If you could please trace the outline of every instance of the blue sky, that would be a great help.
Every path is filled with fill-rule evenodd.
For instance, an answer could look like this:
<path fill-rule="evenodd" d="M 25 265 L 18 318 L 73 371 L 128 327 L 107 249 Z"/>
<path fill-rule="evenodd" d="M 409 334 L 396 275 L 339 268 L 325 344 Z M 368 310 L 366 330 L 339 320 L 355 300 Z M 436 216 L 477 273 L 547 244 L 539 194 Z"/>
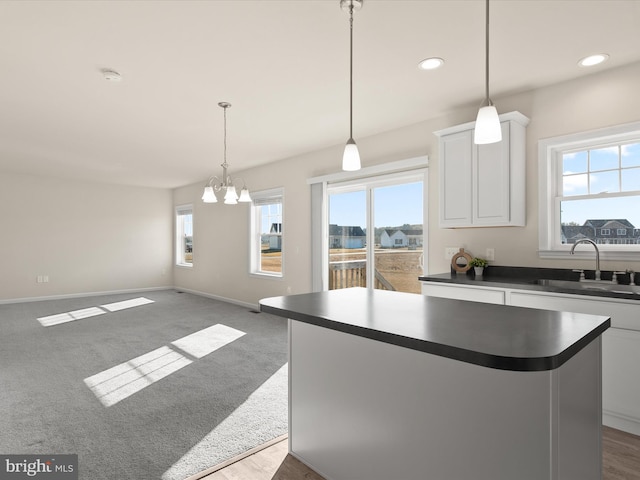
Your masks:
<path fill-rule="evenodd" d="M 640 143 L 598 148 L 571 153 L 563 155 L 563 195 L 567 198 L 577 195 L 624 192 L 640 190 Z M 636 227 L 640 228 L 640 199 L 636 197 L 619 197 L 584 200 L 564 201 L 561 207 L 563 223 L 574 222 L 581 225 L 588 219 L 627 219 Z"/>
<path fill-rule="evenodd" d="M 405 224 L 423 224 L 422 204 L 423 191 L 421 182 L 374 188 L 375 227 L 393 227 Z M 335 194 L 330 196 L 329 223 L 344 226 L 366 226 L 366 197 L 365 190 L 354 192 Z"/>

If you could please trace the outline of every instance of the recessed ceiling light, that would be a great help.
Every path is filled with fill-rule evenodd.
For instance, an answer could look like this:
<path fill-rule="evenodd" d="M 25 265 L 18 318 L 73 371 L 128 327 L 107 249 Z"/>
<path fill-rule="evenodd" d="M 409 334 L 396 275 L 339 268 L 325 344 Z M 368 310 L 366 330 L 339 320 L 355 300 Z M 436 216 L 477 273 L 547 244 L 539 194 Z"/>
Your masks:
<path fill-rule="evenodd" d="M 588 56 L 580 60 L 578 64 L 583 67 L 588 67 L 597 65 L 604 62 L 609 58 L 609 54 L 600 53 L 602 54 L 597 54 Z"/>
<path fill-rule="evenodd" d="M 122 80 L 122 76 L 116 71 L 111 69 L 102 69 L 101 71 L 105 80 L 113 82 L 118 82 Z"/>
<path fill-rule="evenodd" d="M 442 58 L 436 57 L 432 57 L 421 61 L 418 65 L 420 69 L 425 70 L 432 70 L 436 69 L 440 67 L 444 64 L 444 60 Z"/>

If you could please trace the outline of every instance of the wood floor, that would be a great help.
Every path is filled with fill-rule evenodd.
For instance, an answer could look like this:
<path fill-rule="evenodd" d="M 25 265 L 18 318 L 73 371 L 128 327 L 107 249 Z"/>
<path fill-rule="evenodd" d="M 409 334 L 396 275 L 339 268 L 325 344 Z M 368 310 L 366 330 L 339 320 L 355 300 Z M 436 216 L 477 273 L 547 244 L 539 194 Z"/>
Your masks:
<path fill-rule="evenodd" d="M 288 454 L 288 443 L 286 437 L 274 443 L 270 446 L 235 462 L 231 462 L 214 472 L 204 477 L 199 477 L 203 480 L 323 480 L 325 479 Z M 603 480 L 640 480 L 640 437 L 604 426 L 603 431 Z"/>

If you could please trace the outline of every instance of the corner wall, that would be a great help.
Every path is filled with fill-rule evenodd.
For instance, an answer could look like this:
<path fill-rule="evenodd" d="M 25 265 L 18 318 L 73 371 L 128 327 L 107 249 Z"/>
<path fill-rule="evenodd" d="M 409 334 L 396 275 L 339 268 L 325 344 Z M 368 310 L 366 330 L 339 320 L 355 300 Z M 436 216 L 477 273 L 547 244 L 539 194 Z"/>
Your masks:
<path fill-rule="evenodd" d="M 3 221 L 0 238 L 0 302 L 21 299 L 152 288 L 167 286 L 171 287 L 173 283 L 171 263 L 172 241 L 172 190 L 117 186 L 24 175 L 1 173 L 0 178 L 0 217 Z M 37 283 L 38 276 L 48 276 L 49 282 Z"/>

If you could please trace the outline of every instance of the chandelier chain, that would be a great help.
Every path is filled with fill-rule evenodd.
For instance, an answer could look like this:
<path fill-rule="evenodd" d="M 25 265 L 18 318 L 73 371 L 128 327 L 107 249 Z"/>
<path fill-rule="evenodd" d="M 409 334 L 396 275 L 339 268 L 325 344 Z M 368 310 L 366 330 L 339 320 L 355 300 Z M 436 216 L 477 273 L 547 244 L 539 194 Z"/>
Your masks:
<path fill-rule="evenodd" d="M 223 107 L 224 115 L 224 138 L 223 142 L 224 146 L 224 152 L 223 156 L 224 162 L 224 166 L 227 166 L 227 131 L 226 124 L 227 126 L 226 115 L 227 107 Z"/>

